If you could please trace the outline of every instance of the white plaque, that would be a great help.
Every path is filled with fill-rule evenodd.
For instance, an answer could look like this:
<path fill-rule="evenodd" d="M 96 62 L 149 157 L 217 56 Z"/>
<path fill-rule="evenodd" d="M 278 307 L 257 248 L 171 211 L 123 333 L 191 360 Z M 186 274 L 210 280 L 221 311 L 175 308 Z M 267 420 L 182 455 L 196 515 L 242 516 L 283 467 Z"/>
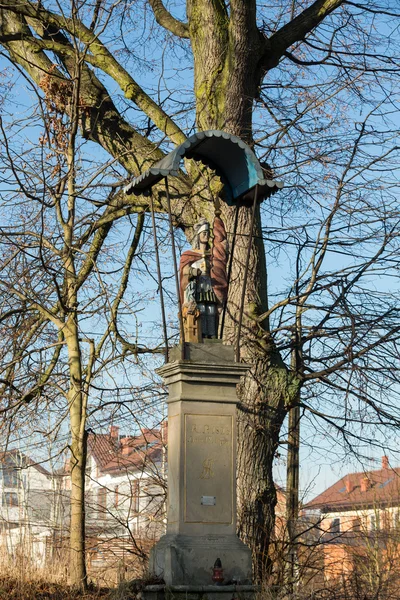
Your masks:
<path fill-rule="evenodd" d="M 216 497 L 214 496 L 202 496 L 201 499 L 201 504 L 204 506 L 215 506 L 216 504 Z"/>

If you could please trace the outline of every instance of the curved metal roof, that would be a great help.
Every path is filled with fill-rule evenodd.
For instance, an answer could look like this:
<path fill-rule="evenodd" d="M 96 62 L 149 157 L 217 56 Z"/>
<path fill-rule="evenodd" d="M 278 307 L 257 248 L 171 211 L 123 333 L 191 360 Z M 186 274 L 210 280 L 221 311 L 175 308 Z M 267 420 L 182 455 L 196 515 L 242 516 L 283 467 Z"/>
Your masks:
<path fill-rule="evenodd" d="M 254 189 L 257 183 L 259 187 L 258 196 L 259 201 L 271 195 L 283 187 L 283 183 L 275 180 L 265 178 L 264 172 L 257 158 L 251 148 L 236 136 L 217 130 L 201 131 L 193 135 L 146 171 L 131 181 L 124 189 L 125 194 L 148 194 L 152 186 L 165 177 L 172 176 L 178 176 L 181 163 L 184 157 L 200 161 L 215 170 L 225 185 L 227 203 L 233 204 L 240 199 L 243 203 L 252 202 Z"/>

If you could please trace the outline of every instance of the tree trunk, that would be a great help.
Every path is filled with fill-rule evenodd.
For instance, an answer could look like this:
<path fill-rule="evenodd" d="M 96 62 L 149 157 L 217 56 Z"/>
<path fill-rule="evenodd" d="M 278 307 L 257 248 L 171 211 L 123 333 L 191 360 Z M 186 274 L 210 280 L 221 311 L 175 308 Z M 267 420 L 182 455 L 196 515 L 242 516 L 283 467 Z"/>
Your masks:
<path fill-rule="evenodd" d="M 82 382 L 81 355 L 79 343 L 78 330 L 76 324 L 76 314 L 69 318 L 66 328 L 66 341 L 69 355 L 70 385 L 68 396 L 70 416 L 71 440 L 71 509 L 70 532 L 70 584 L 74 587 L 84 591 L 87 587 L 87 579 L 85 559 L 85 504 L 84 500 L 85 492 L 86 439 L 85 429 L 86 413 L 86 405 Z"/>
<path fill-rule="evenodd" d="M 260 75 L 259 60 L 262 53 L 263 39 L 256 25 L 256 6 L 253 0 L 245 2 L 231 2 L 230 17 L 224 3 L 214 0 L 206 3 L 202 0 L 188 0 L 188 11 L 190 35 L 194 60 L 194 83 L 196 102 L 197 125 L 200 130 L 213 129 L 222 129 L 250 141 L 252 129 L 252 111 L 253 101 L 257 94 Z"/>
<path fill-rule="evenodd" d="M 240 343 L 242 360 L 252 365 L 252 370 L 240 387 L 238 458 L 238 479 L 239 533 L 253 550 L 256 579 L 260 581 L 264 578 L 268 565 L 268 552 L 269 540 L 274 528 L 274 509 L 276 502 L 276 492 L 272 474 L 273 461 L 279 440 L 279 433 L 288 408 L 297 396 L 300 382 L 286 367 L 276 349 L 269 332 L 268 319 L 261 324 L 256 317 L 267 310 L 267 283 L 265 253 L 261 232 L 259 211 L 257 211 L 255 228 L 246 287 L 243 325 Z M 239 314 L 245 262 L 249 237 L 250 209 L 242 207 L 239 217 L 224 338 L 226 343 L 237 343 L 235 336 Z M 233 233 L 234 214 L 235 210 L 224 205 L 223 218 L 228 232 Z"/>

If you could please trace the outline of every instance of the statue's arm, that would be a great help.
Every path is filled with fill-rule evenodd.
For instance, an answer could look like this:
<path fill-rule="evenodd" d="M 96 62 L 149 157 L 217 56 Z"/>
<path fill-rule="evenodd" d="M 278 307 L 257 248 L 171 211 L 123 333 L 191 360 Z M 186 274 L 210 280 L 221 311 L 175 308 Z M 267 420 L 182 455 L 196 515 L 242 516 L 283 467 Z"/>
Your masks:
<path fill-rule="evenodd" d="M 200 269 L 194 268 L 192 266 L 188 265 L 182 269 L 182 278 L 185 280 L 190 281 L 194 279 L 199 275 L 201 274 L 201 273 Z"/>

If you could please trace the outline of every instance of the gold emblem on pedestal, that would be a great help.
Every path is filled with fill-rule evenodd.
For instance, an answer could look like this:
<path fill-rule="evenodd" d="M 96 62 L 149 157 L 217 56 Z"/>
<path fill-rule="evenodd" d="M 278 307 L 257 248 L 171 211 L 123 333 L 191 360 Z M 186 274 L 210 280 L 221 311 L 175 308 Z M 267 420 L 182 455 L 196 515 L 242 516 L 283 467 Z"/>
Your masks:
<path fill-rule="evenodd" d="M 202 468 L 202 472 L 200 476 L 201 479 L 210 479 L 214 478 L 214 473 L 212 469 L 215 459 L 210 458 L 206 458 L 203 462 Z"/>

